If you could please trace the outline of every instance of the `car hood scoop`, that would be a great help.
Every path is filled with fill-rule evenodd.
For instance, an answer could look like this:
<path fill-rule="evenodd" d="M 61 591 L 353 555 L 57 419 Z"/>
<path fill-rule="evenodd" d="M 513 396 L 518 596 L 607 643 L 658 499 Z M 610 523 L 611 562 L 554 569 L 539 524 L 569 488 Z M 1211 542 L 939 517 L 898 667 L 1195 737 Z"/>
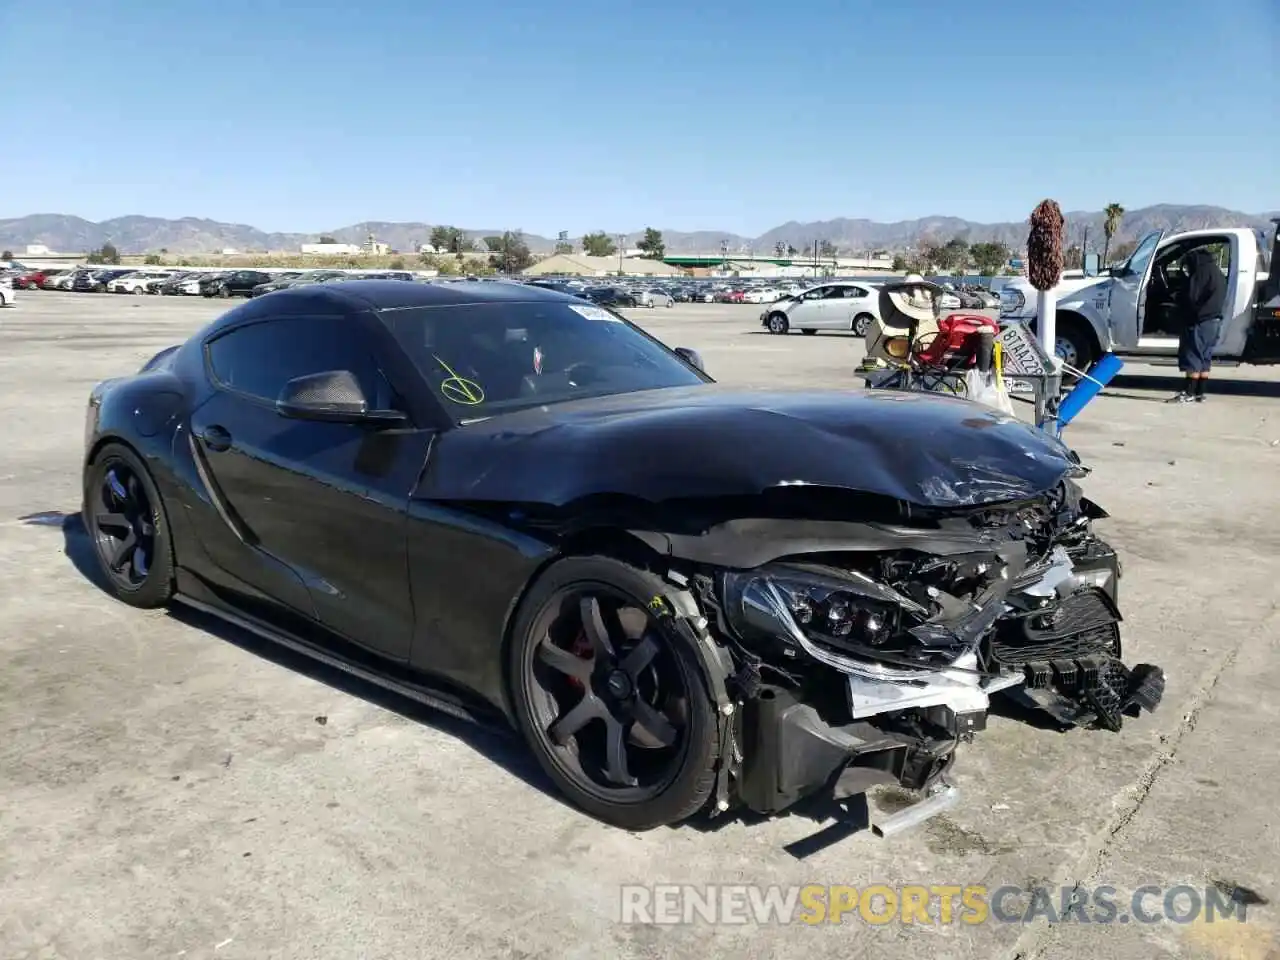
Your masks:
<path fill-rule="evenodd" d="M 1050 490 L 1066 477 L 1085 474 L 1076 456 L 1060 441 L 1026 423 L 985 406 L 959 399 L 894 391 L 745 391 L 716 384 L 574 401 L 495 416 L 445 432 L 435 446 L 417 496 L 425 499 L 522 502 L 562 506 L 589 496 L 620 495 L 656 502 L 672 499 L 756 495 L 777 487 L 810 485 L 882 495 L 924 507 L 949 508 L 1031 498 Z"/>

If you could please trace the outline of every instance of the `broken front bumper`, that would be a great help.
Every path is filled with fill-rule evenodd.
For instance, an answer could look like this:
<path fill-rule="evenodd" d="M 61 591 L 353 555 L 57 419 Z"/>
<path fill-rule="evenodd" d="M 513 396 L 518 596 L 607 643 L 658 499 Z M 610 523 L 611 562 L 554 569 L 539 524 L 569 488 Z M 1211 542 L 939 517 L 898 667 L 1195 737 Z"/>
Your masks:
<path fill-rule="evenodd" d="M 985 728 L 990 696 L 1003 691 L 1067 724 L 1094 723 L 1118 730 L 1122 717 L 1156 709 L 1164 691 L 1164 675 L 1158 668 L 1144 663 L 1130 669 L 1120 661 L 1119 613 L 1115 605 L 1120 569 L 1114 552 L 1100 541 L 1091 541 L 1084 550 L 1055 550 L 1046 564 L 997 604 L 999 621 L 986 603 L 972 612 L 970 622 L 954 626 L 983 631 L 983 639 L 948 666 L 937 670 L 904 669 L 842 655 L 814 644 L 797 629 L 788 636 L 813 659 L 839 672 L 847 686 L 849 723 L 828 722 L 816 708 L 785 687 L 765 686 L 743 705 L 740 732 L 742 766 L 738 784 L 738 797 L 748 808 L 765 814 L 780 812 L 804 798 L 821 795 L 841 801 L 883 784 L 932 793 L 901 822 L 923 820 L 956 800 L 953 790 L 939 790 L 939 780 L 951 766 L 957 746 Z M 755 594 L 757 608 L 779 618 L 779 599 L 764 593 Z"/>

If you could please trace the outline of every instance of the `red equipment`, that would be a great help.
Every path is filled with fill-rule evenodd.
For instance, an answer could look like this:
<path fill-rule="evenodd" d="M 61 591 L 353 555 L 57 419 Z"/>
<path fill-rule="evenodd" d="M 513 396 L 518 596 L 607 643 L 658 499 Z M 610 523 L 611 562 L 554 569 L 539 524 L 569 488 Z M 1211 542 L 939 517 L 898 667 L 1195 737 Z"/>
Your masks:
<path fill-rule="evenodd" d="M 993 337 L 999 334 L 998 322 L 985 316 L 955 313 L 941 318 L 937 321 L 938 332 L 935 336 L 917 341 L 914 357 L 924 366 L 952 368 L 974 366 L 977 361 L 979 339 L 983 333 L 990 333 Z"/>

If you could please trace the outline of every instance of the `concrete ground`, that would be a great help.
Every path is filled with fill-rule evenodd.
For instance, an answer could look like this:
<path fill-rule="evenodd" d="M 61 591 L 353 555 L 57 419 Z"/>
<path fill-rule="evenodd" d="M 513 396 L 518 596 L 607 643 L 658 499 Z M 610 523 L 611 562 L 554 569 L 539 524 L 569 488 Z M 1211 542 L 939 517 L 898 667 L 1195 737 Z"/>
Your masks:
<path fill-rule="evenodd" d="M 1093 473 L 1086 490 L 1115 516 L 1102 527 L 1124 555 L 1128 658 L 1162 664 L 1171 676 L 1163 708 L 1115 733 L 1076 731 L 1062 734 L 998 716 L 963 754 L 956 773 L 961 805 L 917 831 L 886 842 L 861 833 L 802 857 L 815 824 L 800 817 L 629 834 L 602 825 L 559 803 L 519 744 L 469 728 L 190 616 L 140 612 L 110 600 L 90 579 L 91 551 L 76 520 L 84 401 L 95 380 L 134 371 L 153 352 L 188 335 L 223 307 L 218 302 L 29 292 L 0 319 L 0 958 L 252 958 L 566 957 L 1055 958 L 1277 958 L 1280 890 L 1279 707 L 1276 479 L 1280 466 L 1280 376 L 1251 370 L 1223 371 L 1207 405 L 1165 407 L 1170 371 L 1136 366 L 1068 431 Z M 841 925 L 626 925 L 619 922 L 622 884 L 1112 886 L 1125 918 L 1131 892 L 1144 885 L 1222 888 L 1247 905 L 1247 922 L 870 924 L 852 916 Z M 845 335 L 771 337 L 759 331 L 757 307 L 698 305 L 634 313 L 666 343 L 700 349 L 714 377 L 744 384 L 800 384 L 852 388 L 861 344 Z"/>

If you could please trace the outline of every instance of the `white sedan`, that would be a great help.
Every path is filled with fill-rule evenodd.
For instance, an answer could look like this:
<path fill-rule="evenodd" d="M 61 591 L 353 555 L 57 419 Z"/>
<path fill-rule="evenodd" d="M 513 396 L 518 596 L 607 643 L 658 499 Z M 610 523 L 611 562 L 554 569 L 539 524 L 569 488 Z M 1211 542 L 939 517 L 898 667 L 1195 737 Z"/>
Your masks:
<path fill-rule="evenodd" d="M 150 270 L 130 273 L 109 282 L 107 286 L 108 292 L 139 295 L 148 293 L 148 285 L 151 281 L 168 278 L 172 275 L 172 271 Z"/>
<path fill-rule="evenodd" d="M 0 307 L 12 306 L 15 301 L 15 290 L 10 279 L 0 280 Z"/>
<path fill-rule="evenodd" d="M 761 325 L 774 334 L 784 334 L 795 328 L 806 334 L 814 334 L 821 330 L 849 331 L 859 337 L 864 337 L 873 322 L 879 318 L 879 291 L 876 284 L 841 281 L 822 284 L 772 304 L 760 314 Z"/>

